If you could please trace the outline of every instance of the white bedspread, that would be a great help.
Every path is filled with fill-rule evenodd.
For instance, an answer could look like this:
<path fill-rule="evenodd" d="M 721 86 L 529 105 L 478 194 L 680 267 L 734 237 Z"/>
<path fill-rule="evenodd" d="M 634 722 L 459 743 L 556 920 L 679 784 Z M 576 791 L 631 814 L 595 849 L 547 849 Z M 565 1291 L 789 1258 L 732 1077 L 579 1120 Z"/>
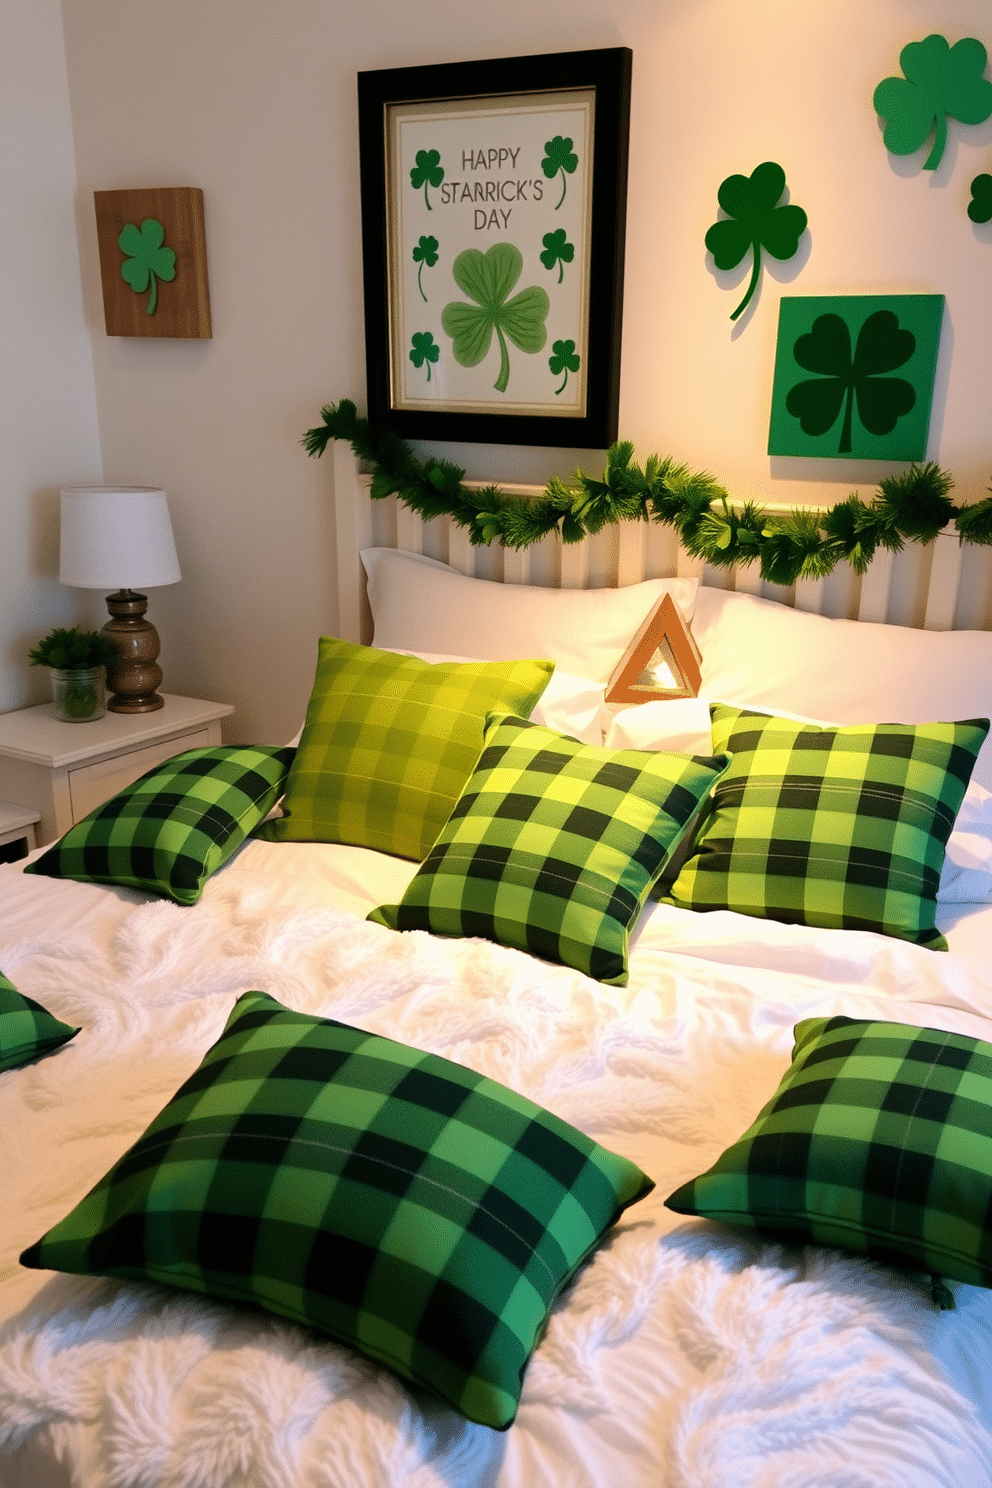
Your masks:
<path fill-rule="evenodd" d="M 378 1484 L 423 1488 L 908 1488 L 973 1488 L 992 1483 L 992 1293 L 956 1284 L 957 1311 L 935 1313 L 925 1281 L 831 1251 L 777 1249 L 666 1211 L 662 1199 L 737 1136 L 772 1092 L 789 1059 L 796 1020 L 836 1012 L 925 1023 L 992 1039 L 991 909 L 950 931 L 967 955 L 933 953 L 870 935 L 781 928 L 727 914 L 699 916 L 658 906 L 642 920 L 627 989 L 614 989 L 482 941 L 441 941 L 364 923 L 366 909 L 401 892 L 413 866 L 355 850 L 251 842 L 208 885 L 200 906 L 187 910 L 135 893 L 47 881 L 0 867 L 0 967 L 20 990 L 84 1031 L 56 1055 L 0 1077 L 0 1485 L 15 1488 L 361 1488 Z M 248 988 L 446 1054 L 520 1090 L 637 1162 L 658 1182 L 654 1194 L 630 1211 L 560 1303 L 527 1373 L 518 1421 L 506 1434 L 471 1425 L 350 1351 L 295 1326 L 160 1288 L 26 1271 L 16 1256 L 84 1194 L 160 1109 L 220 1032 L 236 997 Z"/>

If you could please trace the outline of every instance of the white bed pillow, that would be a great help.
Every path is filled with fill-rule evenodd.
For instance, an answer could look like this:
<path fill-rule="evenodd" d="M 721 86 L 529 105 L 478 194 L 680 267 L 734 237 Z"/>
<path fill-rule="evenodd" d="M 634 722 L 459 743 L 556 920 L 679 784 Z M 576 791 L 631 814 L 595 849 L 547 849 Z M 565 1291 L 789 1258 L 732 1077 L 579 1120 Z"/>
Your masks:
<path fill-rule="evenodd" d="M 691 618 L 698 581 L 694 579 L 656 579 L 618 588 L 573 590 L 509 584 L 470 578 L 431 558 L 375 547 L 360 554 L 368 577 L 368 595 L 374 623 L 373 645 L 387 649 L 409 648 L 416 653 L 462 654 L 488 660 L 549 656 L 564 672 L 606 683 L 645 616 L 663 595 L 669 593 L 687 618 Z"/>
<path fill-rule="evenodd" d="M 585 743 L 601 745 L 612 715 L 605 702 L 605 684 L 566 672 L 557 665 L 541 697 L 530 714 L 531 721 L 570 735 Z M 399 647 L 386 648 L 404 655 L 414 655 L 427 663 L 461 663 L 491 659 L 444 653 L 413 652 Z"/>
<path fill-rule="evenodd" d="M 992 633 L 981 631 L 939 632 L 829 618 L 797 611 L 771 600 L 700 586 L 691 629 L 702 654 L 702 695 L 764 710 L 789 712 L 844 724 L 877 722 L 916 723 L 992 716 Z M 972 779 L 992 790 L 992 735 L 981 750 Z"/>
<path fill-rule="evenodd" d="M 701 755 L 712 754 L 712 737 L 708 698 L 699 697 L 665 701 L 657 700 L 625 709 L 612 718 L 604 740 L 606 748 L 652 750 Z M 937 903 L 984 903 L 992 900 L 992 793 L 972 778 L 948 842 L 937 897 Z M 760 711 L 823 727 L 831 726 L 823 720 L 763 706 Z"/>

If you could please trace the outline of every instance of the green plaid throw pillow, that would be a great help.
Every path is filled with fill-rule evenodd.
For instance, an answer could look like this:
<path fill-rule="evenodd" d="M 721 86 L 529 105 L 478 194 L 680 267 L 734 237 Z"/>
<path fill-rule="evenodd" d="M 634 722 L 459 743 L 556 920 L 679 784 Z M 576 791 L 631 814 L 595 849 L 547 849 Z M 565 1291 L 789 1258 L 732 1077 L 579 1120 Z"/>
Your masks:
<path fill-rule="evenodd" d="M 948 947 L 935 925 L 936 897 L 946 845 L 990 722 L 986 720 L 910 725 L 884 724 L 821 728 L 715 703 L 711 706 L 713 749 L 732 754 L 731 765 L 713 793 L 710 810 L 675 881 L 661 896 L 678 907 L 698 910 L 727 909 L 793 924 L 876 931 L 940 950 Z"/>
<path fill-rule="evenodd" d="M 16 1068 L 58 1048 L 76 1035 L 80 1028 L 69 1026 L 53 1016 L 35 1001 L 19 993 L 7 977 L 0 973 L 0 1072 Z"/>
<path fill-rule="evenodd" d="M 492 716 L 479 762 L 449 820 L 398 905 L 380 906 L 368 917 L 398 930 L 420 929 L 451 936 L 481 936 L 575 968 L 607 983 L 626 984 L 628 936 L 672 847 L 728 761 L 595 747 L 515 717 Z"/>
<path fill-rule="evenodd" d="M 259 835 L 271 840 L 318 840 L 353 844 L 421 862 L 447 819 L 479 756 L 485 716 L 494 709 L 528 715 L 544 691 L 555 666 L 548 660 L 466 663 L 434 663 L 324 637 L 320 641 L 318 667 L 298 751 L 287 784 L 282 816 L 267 823 Z"/>
<path fill-rule="evenodd" d="M 280 798 L 294 749 L 269 746 L 214 746 L 186 751 L 159 765 L 77 823 L 43 855 L 26 866 L 23 871 L 87 882 L 111 884 L 148 891 L 188 906 L 199 899 L 206 879 L 223 864 Z"/>
<path fill-rule="evenodd" d="M 241 996 L 219 1041 L 138 1141 L 70 1214 L 20 1257 L 25 1266 L 160 1282 L 221 1299 L 251 1304 L 323 1331 L 393 1369 L 407 1381 L 430 1387 L 470 1419 L 501 1429 L 514 1420 L 524 1371 L 558 1294 L 623 1210 L 654 1187 L 639 1169 L 530 1101 L 461 1065 L 341 1023 L 291 1011 L 260 991 Z"/>
<path fill-rule="evenodd" d="M 887 1264 L 992 1287 L 992 1045 L 970 1037 L 896 1023 L 863 1021 L 840 1016 L 797 1023 L 792 1065 L 775 1094 L 748 1129 L 704 1174 L 684 1184 L 665 1201 L 670 1209 L 747 1228 L 774 1242 L 798 1245 L 814 1243 L 861 1253 Z"/>

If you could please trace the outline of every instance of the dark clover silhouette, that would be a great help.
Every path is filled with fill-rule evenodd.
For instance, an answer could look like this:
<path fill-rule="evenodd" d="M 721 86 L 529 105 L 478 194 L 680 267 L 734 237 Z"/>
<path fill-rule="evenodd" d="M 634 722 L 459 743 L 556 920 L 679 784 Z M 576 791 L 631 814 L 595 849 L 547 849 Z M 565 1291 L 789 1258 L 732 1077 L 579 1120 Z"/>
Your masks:
<path fill-rule="evenodd" d="M 981 173 L 974 178 L 971 184 L 971 194 L 972 198 L 967 209 L 967 213 L 970 219 L 977 224 L 983 224 L 992 220 L 992 175 L 985 173 Z"/>
<path fill-rule="evenodd" d="M 522 271 L 523 259 L 519 249 L 511 243 L 496 243 L 485 252 L 477 249 L 464 249 L 455 259 L 452 272 L 457 285 L 473 303 L 449 302 L 444 308 L 441 319 L 442 328 L 452 339 L 454 356 L 459 365 L 469 367 L 478 365 L 488 353 L 494 330 L 500 347 L 500 368 L 493 388 L 504 393 L 508 384 L 510 369 L 507 337 L 522 351 L 535 354 L 544 347 L 548 335 L 544 322 L 550 308 L 550 301 L 544 288 L 531 286 L 508 299 Z"/>
<path fill-rule="evenodd" d="M 553 270 L 557 262 L 559 271 L 557 283 L 562 283 L 564 264 L 573 262 L 575 249 L 573 244 L 568 241 L 565 230 L 561 229 L 545 234 L 542 239 L 543 249 L 539 256 L 542 263 L 548 270 Z"/>
<path fill-rule="evenodd" d="M 897 155 L 911 154 L 922 147 L 935 130 L 934 144 L 922 168 L 933 171 L 939 164 L 946 145 L 948 116 L 968 125 L 982 123 L 992 115 L 992 83 L 982 77 L 988 60 L 985 46 L 975 38 L 965 38 L 950 46 L 944 37 L 933 33 L 921 41 L 905 45 L 899 59 L 904 77 L 887 77 L 874 89 L 873 102 L 876 112 L 887 121 L 883 139 L 887 149 Z"/>
<path fill-rule="evenodd" d="M 440 354 L 440 348 L 435 342 L 431 332 L 421 332 L 412 334 L 411 343 L 411 349 L 408 354 L 411 362 L 418 369 L 426 363 L 427 367 L 427 382 L 431 381 L 431 364 L 438 361 Z"/>
<path fill-rule="evenodd" d="M 413 248 L 412 253 L 413 261 L 419 263 L 418 276 L 418 288 L 425 302 L 428 301 L 423 289 L 421 277 L 424 266 L 432 267 L 438 262 L 438 240 L 432 235 L 420 237 L 418 245 Z"/>
<path fill-rule="evenodd" d="M 557 135 L 552 140 L 545 142 L 545 157 L 541 162 L 541 168 L 549 181 L 560 173 L 562 177 L 562 192 L 554 210 L 559 209 L 564 199 L 567 188 L 567 174 L 575 173 L 578 163 L 578 157 L 573 150 L 573 141 L 571 137 L 564 137 Z"/>
<path fill-rule="evenodd" d="M 549 359 L 549 367 L 553 375 L 557 377 L 564 371 L 564 379 L 560 385 L 555 391 L 556 396 L 562 392 L 567 384 L 569 372 L 578 372 L 580 365 L 580 358 L 576 353 L 574 340 L 568 339 L 553 342 L 553 354 Z"/>
<path fill-rule="evenodd" d="M 428 194 L 428 186 L 439 187 L 444 178 L 444 171 L 440 164 L 440 154 L 436 149 L 417 151 L 415 159 L 415 165 L 410 172 L 411 186 L 418 191 L 423 186 L 425 199 L 428 210 L 432 210 Z"/>
<path fill-rule="evenodd" d="M 785 261 L 797 252 L 800 238 L 807 227 L 807 213 L 800 207 L 792 204 L 778 205 L 786 186 L 785 173 L 780 165 L 769 161 L 759 165 L 750 176 L 732 175 L 722 182 L 717 192 L 718 204 L 728 216 L 709 227 L 705 236 L 705 245 L 720 270 L 734 269 L 751 249 L 753 253 L 752 274 L 744 297 L 729 318 L 736 320 L 749 303 L 756 289 L 761 266 L 761 247 L 776 258 Z"/>
<path fill-rule="evenodd" d="M 879 310 L 868 316 L 861 327 L 853 356 L 848 325 L 837 313 L 826 313 L 816 318 L 810 332 L 797 338 L 792 351 L 798 366 L 823 375 L 794 384 L 786 396 L 786 408 L 807 435 L 818 436 L 828 432 L 845 409 L 838 449 L 841 454 L 851 453 L 854 403 L 860 420 L 867 432 L 879 436 L 891 433 L 899 418 L 913 409 L 917 395 L 910 381 L 881 375 L 906 365 L 917 348 L 914 333 L 899 327 L 897 315 L 890 310 Z"/>
<path fill-rule="evenodd" d="M 173 250 L 164 245 L 165 230 L 161 222 L 152 218 L 142 220 L 140 227 L 127 223 L 117 238 L 118 245 L 126 256 L 120 270 L 121 276 L 135 292 L 140 294 L 151 288 L 146 310 L 147 314 L 154 315 L 157 305 L 157 283 L 159 279 L 170 283 L 176 276 L 176 256 Z"/>

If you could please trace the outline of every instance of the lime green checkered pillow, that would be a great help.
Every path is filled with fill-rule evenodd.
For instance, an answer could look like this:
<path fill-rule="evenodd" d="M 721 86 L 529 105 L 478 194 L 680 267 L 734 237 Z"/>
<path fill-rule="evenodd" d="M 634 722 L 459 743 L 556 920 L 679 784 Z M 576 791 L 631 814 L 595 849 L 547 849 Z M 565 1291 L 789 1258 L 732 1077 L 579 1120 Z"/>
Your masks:
<path fill-rule="evenodd" d="M 626 984 L 628 937 L 669 852 L 728 761 L 595 747 L 518 718 L 494 715 L 488 723 L 483 753 L 450 818 L 398 905 L 379 906 L 368 917 L 398 930 L 420 929 L 451 936 L 481 936 L 575 968 L 603 982 Z"/>
<path fill-rule="evenodd" d="M 664 1201 L 670 1209 L 751 1229 L 774 1243 L 829 1245 L 889 1264 L 992 1287 L 992 1045 L 973 1038 L 899 1023 L 864 1021 L 838 1016 L 797 1023 L 792 1064 L 774 1095 L 745 1133 L 706 1172 L 680 1187 Z"/>
<path fill-rule="evenodd" d="M 525 1098 L 461 1065 L 344 1024 L 289 1010 L 257 990 L 241 996 L 218 1043 L 135 1144 L 70 1214 L 20 1256 L 26 1266 L 157 1282 L 260 1308 L 321 1330 L 437 1393 L 471 1419 L 502 1430 L 514 1419 L 524 1371 L 556 1297 L 623 1210 L 654 1187 L 641 1170 Z"/>
<path fill-rule="evenodd" d="M 49 1013 L 37 1002 L 19 993 L 7 977 L 0 973 L 0 1072 L 21 1066 L 60 1047 L 79 1032 L 79 1028 L 67 1025 Z"/>
<path fill-rule="evenodd" d="M 198 901 L 207 878 L 223 864 L 278 801 L 295 750 L 271 746 L 215 746 L 186 751 L 162 763 L 78 822 L 42 856 L 25 866 L 24 871 L 53 877 L 136 888 L 188 905 Z"/>
<path fill-rule="evenodd" d="M 884 724 L 822 728 L 715 703 L 711 707 L 713 751 L 732 753 L 731 766 L 712 794 L 711 809 L 674 883 L 661 896 L 678 907 L 698 910 L 727 909 L 791 923 L 881 932 L 939 950 L 948 948 L 935 923 L 936 898 L 946 845 L 990 722 L 986 720 L 910 725 Z"/>
<path fill-rule="evenodd" d="M 447 819 L 479 756 L 486 714 L 495 709 L 529 716 L 553 673 L 554 663 L 544 660 L 466 663 L 435 663 L 325 637 L 320 639 L 318 667 L 297 755 L 287 782 L 282 816 L 267 823 L 259 835 L 271 840 L 314 840 L 347 843 L 422 862 Z"/>

